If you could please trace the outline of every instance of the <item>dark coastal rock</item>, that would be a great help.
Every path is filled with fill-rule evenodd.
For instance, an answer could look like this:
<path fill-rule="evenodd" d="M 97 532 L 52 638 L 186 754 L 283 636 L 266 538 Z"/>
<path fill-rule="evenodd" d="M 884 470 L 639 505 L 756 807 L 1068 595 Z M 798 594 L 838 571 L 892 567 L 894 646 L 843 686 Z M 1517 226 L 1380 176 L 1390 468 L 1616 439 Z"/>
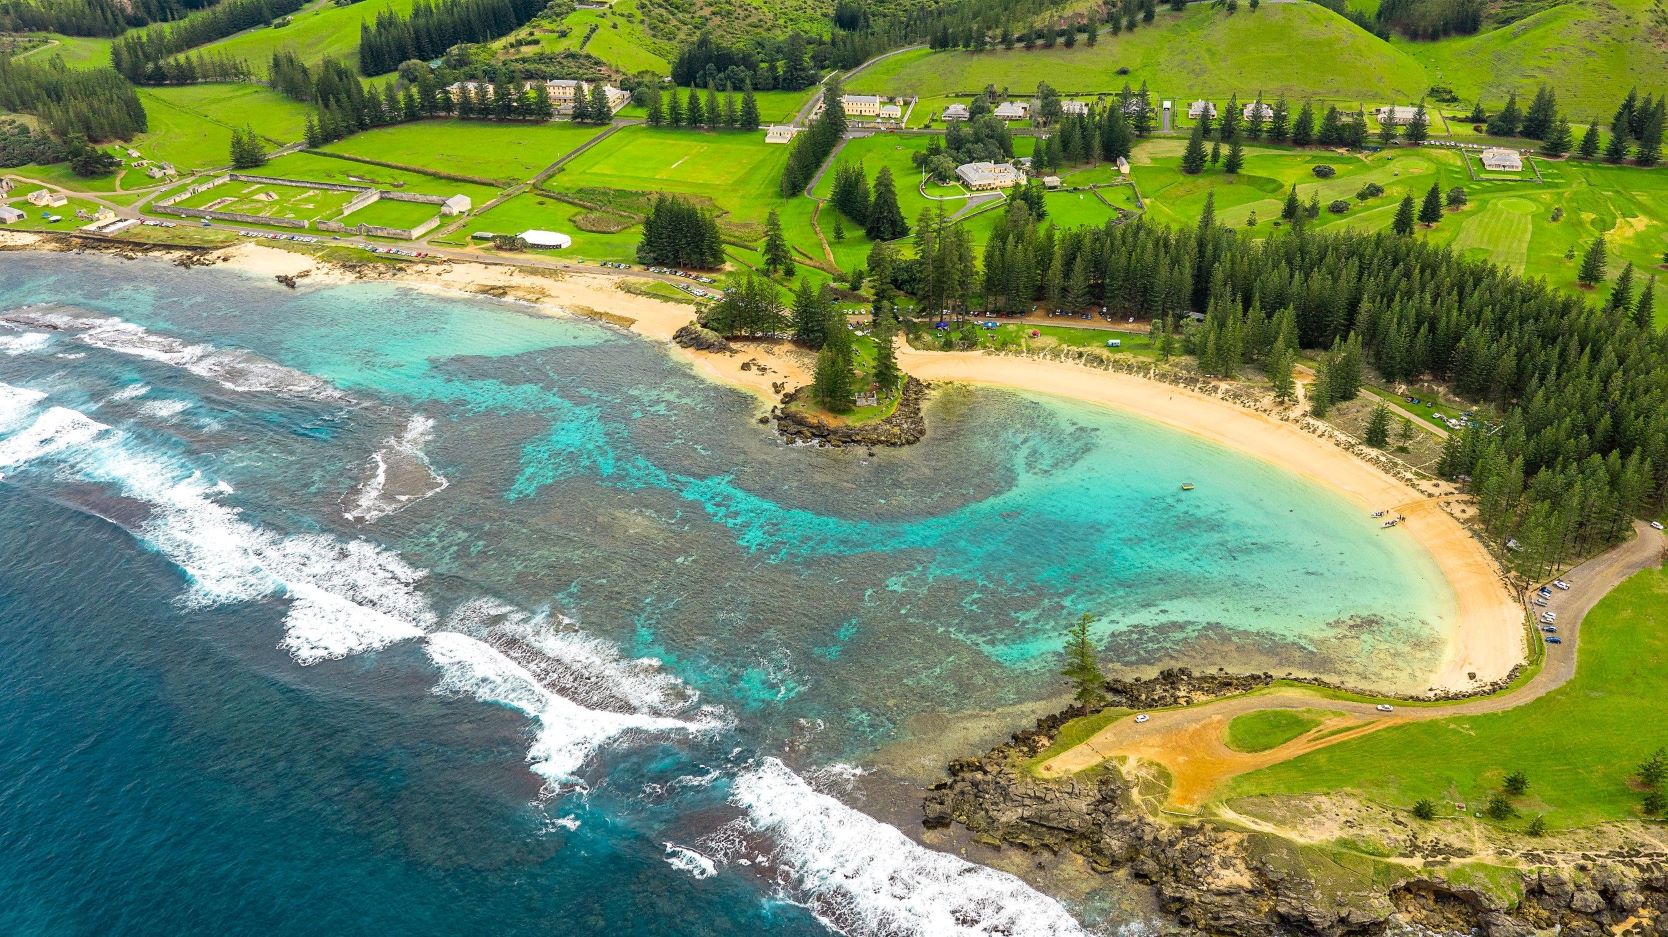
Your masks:
<path fill-rule="evenodd" d="M 692 322 L 680 328 L 673 335 L 673 342 L 682 347 L 706 351 L 729 353 L 735 350 L 730 342 L 716 332 L 705 328 L 694 322 Z"/>
<path fill-rule="evenodd" d="M 1227 937 L 1375 937 L 1392 933 L 1475 934 L 1484 937 L 1523 937 L 1555 930 L 1571 937 L 1598 937 L 1619 931 L 1668 937 L 1668 871 L 1655 861 L 1583 862 L 1563 871 L 1543 867 L 1521 875 L 1522 899 L 1509 907 L 1494 893 L 1445 880 L 1438 874 L 1408 869 L 1404 878 L 1386 883 L 1364 873 L 1318 868 L 1306 848 L 1267 833 L 1244 833 L 1201 822 L 1179 824 L 1156 818 L 1139 807 L 1128 784 L 1113 771 L 1052 781 L 1034 777 L 1021 766 L 1049 746 L 1062 724 L 1094 711 L 1078 706 L 1044 717 L 983 756 L 952 760 L 945 779 L 930 786 L 923 802 L 923 825 L 931 829 L 960 824 L 980 843 L 1051 854 L 1075 853 L 1097 872 L 1122 875 L 1151 889 L 1152 899 L 1179 932 Z M 1107 682 L 1115 706 L 1152 709 L 1242 692 L 1271 682 L 1269 675 L 1200 674 L 1178 667 L 1148 679 Z"/>
<path fill-rule="evenodd" d="M 832 446 L 858 446 L 872 449 L 878 446 L 900 447 L 913 444 L 925 436 L 926 428 L 921 408 L 929 386 L 914 378 L 907 378 L 897 408 L 886 419 L 855 426 L 833 424 L 793 411 L 790 406 L 806 388 L 797 389 L 784 396 L 780 405 L 770 412 L 779 434 L 787 442 L 806 442 Z"/>

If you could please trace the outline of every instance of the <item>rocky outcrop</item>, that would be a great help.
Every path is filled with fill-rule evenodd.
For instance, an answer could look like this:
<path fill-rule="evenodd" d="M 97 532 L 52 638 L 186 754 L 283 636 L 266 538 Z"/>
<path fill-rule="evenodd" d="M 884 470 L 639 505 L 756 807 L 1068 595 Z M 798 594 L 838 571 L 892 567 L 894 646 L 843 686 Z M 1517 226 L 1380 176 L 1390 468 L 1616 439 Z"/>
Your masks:
<path fill-rule="evenodd" d="M 1630 932 L 1645 937 L 1668 937 L 1668 869 L 1644 856 L 1632 864 L 1580 863 L 1565 869 L 1538 869 L 1522 874 L 1522 899 L 1511 905 L 1492 892 L 1444 879 L 1440 871 L 1409 866 L 1399 878 L 1383 876 L 1389 864 L 1355 870 L 1332 860 L 1322 847 L 1300 845 L 1267 833 L 1234 831 L 1203 821 L 1178 823 L 1154 817 L 1139 807 L 1128 783 L 1113 771 L 1049 781 L 1031 775 L 1023 766 L 1050 745 L 1062 724 L 1092 711 L 1075 707 L 1046 717 L 983 756 L 952 761 L 946 779 L 931 786 L 923 802 L 923 824 L 931 830 L 958 824 L 987 846 L 1080 856 L 1094 870 L 1149 889 L 1154 902 L 1181 932 L 1226 937 L 1374 937 L 1411 928 L 1435 934 L 1479 934 L 1483 937 L 1525 937 L 1550 930 L 1583 937 Z M 1141 708 L 1175 705 L 1245 691 L 1268 682 L 1267 675 L 1199 674 L 1178 667 L 1146 680 L 1108 682 L 1114 705 Z"/>
<path fill-rule="evenodd" d="M 925 436 L 926 428 L 921 408 L 929 386 L 913 377 L 906 379 L 897 408 L 885 419 L 857 425 L 846 425 L 823 420 L 795 409 L 791 406 L 809 388 L 799 388 L 784 396 L 780 405 L 771 410 L 770 418 L 775 421 L 778 433 L 788 442 L 807 442 L 830 446 L 899 447 L 913 444 Z"/>
<path fill-rule="evenodd" d="M 673 336 L 674 343 L 682 347 L 698 350 L 726 353 L 732 352 L 734 348 L 729 341 L 717 333 L 694 322 L 690 322 L 676 331 Z"/>

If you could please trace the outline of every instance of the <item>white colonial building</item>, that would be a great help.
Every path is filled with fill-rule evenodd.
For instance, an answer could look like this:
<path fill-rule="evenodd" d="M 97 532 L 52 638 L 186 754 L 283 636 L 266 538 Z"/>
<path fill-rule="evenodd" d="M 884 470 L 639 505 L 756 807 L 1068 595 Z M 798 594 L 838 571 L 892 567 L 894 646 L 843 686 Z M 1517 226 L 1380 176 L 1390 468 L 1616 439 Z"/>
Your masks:
<path fill-rule="evenodd" d="M 1375 112 L 1376 119 L 1382 124 L 1404 125 L 1413 122 L 1419 108 L 1412 106 L 1393 106 L 1379 107 Z"/>
<path fill-rule="evenodd" d="M 1012 164 L 986 161 L 979 161 L 958 166 L 956 171 L 958 179 L 969 189 L 978 190 L 987 190 L 1011 187 L 1018 184 L 1022 180 L 1019 172 Z"/>
<path fill-rule="evenodd" d="M 1482 150 L 1481 160 L 1485 168 L 1490 171 L 1513 172 L 1520 172 L 1523 168 L 1522 157 L 1518 151 L 1512 149 L 1495 147 Z"/>
<path fill-rule="evenodd" d="M 1028 119 L 1029 113 L 1029 103 L 1021 101 L 1008 101 L 997 105 L 994 111 L 994 116 L 1001 120 L 1021 120 Z"/>
<path fill-rule="evenodd" d="M 1203 100 L 1196 100 L 1189 105 L 1187 113 L 1189 118 L 1196 120 L 1203 116 L 1207 115 L 1211 118 L 1217 117 L 1217 108 L 1213 103 Z"/>
<path fill-rule="evenodd" d="M 947 121 L 954 120 L 966 120 L 970 118 L 970 113 L 968 107 L 962 104 L 957 103 L 946 106 L 943 111 L 941 116 L 943 120 Z"/>

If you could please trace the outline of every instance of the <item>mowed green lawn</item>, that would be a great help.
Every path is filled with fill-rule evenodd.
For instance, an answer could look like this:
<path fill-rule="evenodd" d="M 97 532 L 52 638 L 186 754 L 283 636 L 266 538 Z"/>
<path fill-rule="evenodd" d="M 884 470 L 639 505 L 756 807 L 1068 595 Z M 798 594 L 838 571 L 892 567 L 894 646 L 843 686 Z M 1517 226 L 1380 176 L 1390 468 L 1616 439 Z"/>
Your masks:
<path fill-rule="evenodd" d="M 1668 45 L 1652 40 L 1648 27 L 1650 0 L 1572 0 L 1546 9 L 1508 26 L 1470 36 L 1457 36 L 1434 42 L 1395 39 L 1394 48 L 1423 64 L 1431 84 L 1449 85 L 1467 102 L 1479 97 L 1496 109 L 1513 89 L 1526 100 L 1540 83 L 1550 83 L 1573 123 L 1595 119 L 1606 124 L 1630 86 L 1653 87 L 1662 83 L 1649 77 L 1668 74 Z"/>
<path fill-rule="evenodd" d="M 1239 715 L 1229 722 L 1225 743 L 1231 749 L 1242 752 L 1261 752 L 1275 748 L 1307 732 L 1335 713 L 1318 710 L 1266 710 Z"/>
<path fill-rule="evenodd" d="M 192 53 L 220 54 L 246 60 L 258 76 L 265 76 L 274 52 L 280 49 L 292 51 L 306 63 L 315 64 L 328 57 L 337 58 L 356 68 L 361 24 L 372 21 L 381 10 L 391 10 L 402 16 L 409 14 L 415 0 L 362 0 L 347 6 L 338 6 L 330 2 L 312 4 L 293 16 L 291 24 L 281 28 L 259 27 L 194 49 Z"/>
<path fill-rule="evenodd" d="M 182 172 L 227 165 L 232 131 L 248 125 L 266 138 L 269 145 L 300 140 L 309 108 L 262 86 L 249 84 L 205 84 L 139 89 L 150 129 L 130 145 L 149 158 L 170 162 Z M 131 178 L 124 181 L 130 186 L 140 184 Z"/>
<path fill-rule="evenodd" d="M 362 223 L 393 228 L 413 228 L 439 214 L 439 205 L 409 202 L 382 198 L 339 219 L 349 225 Z"/>
<path fill-rule="evenodd" d="M 482 205 L 495 196 L 499 190 L 486 186 L 432 177 L 401 170 L 369 165 L 298 151 L 272 160 L 260 170 L 261 174 L 284 178 L 369 186 L 443 196 L 462 194 L 469 196 L 476 206 Z"/>
<path fill-rule="evenodd" d="M 556 231 L 573 237 L 572 247 L 559 251 L 542 251 L 538 253 L 602 261 L 635 262 L 636 247 L 641 235 L 641 226 L 633 226 L 621 232 L 605 234 L 581 231 L 572 219 L 588 210 L 536 193 L 524 193 L 472 219 L 463 227 L 445 239 L 446 243 L 463 244 L 471 243 L 470 235 L 476 231 L 513 235 L 529 229 Z"/>
<path fill-rule="evenodd" d="M 328 145 L 324 150 L 422 169 L 498 180 L 506 185 L 530 179 L 547 166 L 601 132 L 602 128 L 565 122 L 540 123 L 445 120 L 426 120 L 369 130 Z"/>
<path fill-rule="evenodd" d="M 319 220 L 336 218 L 352 197 L 353 193 L 331 190 L 234 182 L 229 182 L 193 196 L 177 204 L 189 208 L 207 208 L 212 204 L 216 210 L 276 218 Z M 214 204 L 224 199 L 234 199 L 222 204 Z M 269 200 L 262 196 L 276 196 Z"/>
<path fill-rule="evenodd" d="M 45 63 L 55 56 L 60 56 L 69 68 L 92 68 L 110 66 L 110 49 L 115 40 L 109 38 L 70 36 L 53 33 L 26 33 L 22 35 L 37 36 L 49 40 L 49 45 L 27 53 L 25 57 L 32 61 Z"/>
<path fill-rule="evenodd" d="M 1668 671 L 1660 665 L 1668 651 L 1668 572 L 1658 569 L 1636 574 L 1598 604 L 1583 623 L 1576 678 L 1540 699 L 1501 713 L 1433 720 L 1392 727 L 1232 780 L 1223 797 L 1352 790 L 1393 807 L 1406 808 L 1420 798 L 1482 805 L 1509 772 L 1523 770 L 1530 782 L 1528 794 L 1517 803 L 1525 818 L 1510 823 L 1516 827 L 1543 813 L 1550 827 L 1572 827 L 1637 816 L 1641 795 L 1630 783 L 1635 766 L 1668 741 L 1654 730 L 1663 698 L 1668 698 Z M 1572 653 L 1568 645 L 1547 650 L 1549 654 Z"/>
<path fill-rule="evenodd" d="M 1434 180 L 1444 193 L 1456 185 L 1465 188 L 1469 203 L 1431 228 L 1419 227 L 1419 235 L 1453 247 L 1469 258 L 1493 262 L 1529 276 L 1540 276 L 1562 291 L 1603 297 L 1607 291 L 1582 291 L 1575 279 L 1581 253 L 1597 234 L 1606 235 L 1612 280 L 1629 260 L 1636 265 L 1636 282 L 1659 272 L 1658 307 L 1660 320 L 1668 323 L 1668 272 L 1656 269 L 1668 247 L 1668 172 L 1575 161 L 1536 161 L 1545 183 L 1537 184 L 1528 169 L 1517 178 L 1471 180 L 1457 151 L 1435 147 L 1397 148 L 1369 155 L 1270 147 L 1247 147 L 1245 167 L 1236 177 L 1215 166 L 1194 177 L 1180 172 L 1181 140 L 1167 139 L 1141 142 L 1132 158 L 1133 175 L 1147 201 L 1149 216 L 1162 224 L 1190 226 L 1196 222 L 1208 195 L 1214 195 L 1218 221 L 1260 237 L 1273 233 L 1288 189 L 1294 182 L 1303 203 L 1317 194 L 1323 207 L 1316 226 L 1376 230 L 1390 227 L 1403 194 L 1412 194 L 1418 203 Z M 1385 193 L 1364 203 L 1354 196 L 1369 181 L 1383 186 Z M 1325 209 L 1335 199 L 1347 200 L 1351 210 L 1340 216 Z M 1320 163 L 1334 167 L 1337 175 L 1324 181 L 1312 173 Z M 1244 228 L 1253 211 L 1258 222 L 1255 228 Z"/>
<path fill-rule="evenodd" d="M 1425 69 L 1417 61 L 1322 7 L 1307 3 L 1278 3 L 1232 14 L 1199 3 L 1178 14 L 1161 9 L 1154 23 L 1116 37 L 1104 32 L 1093 49 L 1080 41 L 1073 49 L 907 53 L 882 61 L 853 79 L 849 91 L 922 95 L 921 108 L 938 109 L 944 102 L 925 99 L 955 93 L 975 93 L 990 85 L 1024 94 L 1044 80 L 1063 92 L 1115 92 L 1127 81 L 1134 88 L 1146 81 L 1157 99 L 1191 100 L 1202 96 L 1223 99 L 1236 92 L 1245 101 L 1257 95 L 1359 101 L 1412 100 L 1428 90 Z M 1128 76 L 1115 74 L 1120 67 L 1130 69 Z"/>

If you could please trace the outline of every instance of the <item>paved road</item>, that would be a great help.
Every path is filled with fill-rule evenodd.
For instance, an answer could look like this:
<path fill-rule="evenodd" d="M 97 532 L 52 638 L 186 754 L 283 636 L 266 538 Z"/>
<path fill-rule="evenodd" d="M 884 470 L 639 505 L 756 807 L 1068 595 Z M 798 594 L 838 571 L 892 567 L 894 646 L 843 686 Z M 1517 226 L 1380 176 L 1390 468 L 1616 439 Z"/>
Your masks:
<path fill-rule="evenodd" d="M 1636 521 L 1634 538 L 1571 570 L 1563 578 L 1573 585 L 1569 591 L 1556 590 L 1551 605 L 1557 613 L 1562 645 L 1546 645 L 1546 659 L 1540 670 L 1519 689 L 1498 695 L 1433 706 L 1398 705 L 1392 713 L 1378 712 L 1373 703 L 1331 700 L 1296 688 L 1239 696 L 1184 708 L 1151 713 L 1146 724 L 1137 724 L 1132 716 L 1115 721 L 1081 744 L 1044 763 L 1039 769 L 1043 775 L 1066 776 L 1111 759 L 1141 759 L 1162 763 L 1172 774 L 1170 804 L 1183 808 L 1198 806 L 1225 779 L 1402 722 L 1503 711 L 1526 704 L 1567 683 L 1574 676 L 1582 620 L 1592 607 L 1622 581 L 1641 570 L 1660 565 L 1668 547 L 1668 536 Z M 1264 753 L 1242 753 L 1229 750 L 1224 743 L 1227 724 L 1239 714 L 1272 709 L 1323 709 L 1341 714 L 1301 737 Z"/>

